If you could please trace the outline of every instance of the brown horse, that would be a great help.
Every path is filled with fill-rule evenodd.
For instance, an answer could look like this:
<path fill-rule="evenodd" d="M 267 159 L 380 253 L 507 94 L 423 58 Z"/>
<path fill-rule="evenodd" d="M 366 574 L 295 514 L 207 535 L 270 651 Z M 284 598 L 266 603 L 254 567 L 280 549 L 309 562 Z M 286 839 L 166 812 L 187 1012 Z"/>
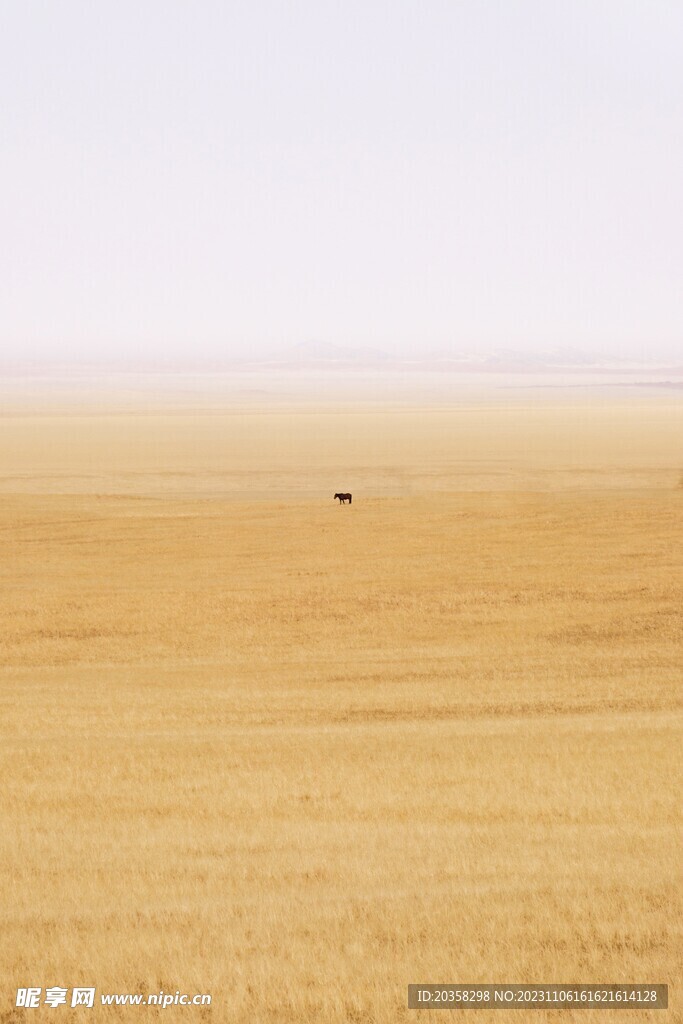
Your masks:
<path fill-rule="evenodd" d="M 340 504 L 345 504 L 347 500 L 350 505 L 352 502 L 352 493 L 335 493 L 334 499 L 339 499 Z"/>

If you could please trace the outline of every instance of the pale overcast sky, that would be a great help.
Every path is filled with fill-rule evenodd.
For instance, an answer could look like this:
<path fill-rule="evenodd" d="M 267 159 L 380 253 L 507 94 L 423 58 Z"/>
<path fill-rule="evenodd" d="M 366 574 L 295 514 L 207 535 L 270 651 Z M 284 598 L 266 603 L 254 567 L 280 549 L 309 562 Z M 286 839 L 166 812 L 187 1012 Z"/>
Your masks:
<path fill-rule="evenodd" d="M 5 0 L 0 6 L 0 354 L 9 358 L 228 357 L 249 351 L 266 352 L 310 339 L 410 353 L 447 349 L 481 353 L 503 346 L 533 350 L 563 346 L 628 357 L 680 358 L 683 351 L 683 5 L 680 0 L 122 0 Z"/>

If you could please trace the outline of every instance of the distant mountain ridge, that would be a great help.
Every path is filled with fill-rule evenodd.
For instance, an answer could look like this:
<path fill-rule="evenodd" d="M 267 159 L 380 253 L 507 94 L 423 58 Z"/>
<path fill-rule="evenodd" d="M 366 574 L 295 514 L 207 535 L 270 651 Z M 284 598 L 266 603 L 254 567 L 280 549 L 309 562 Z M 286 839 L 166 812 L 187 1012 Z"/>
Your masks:
<path fill-rule="evenodd" d="M 656 360 L 642 361 L 590 353 L 570 347 L 552 347 L 542 351 L 502 348 L 495 349 L 484 355 L 463 351 L 430 351 L 412 356 L 392 354 L 375 347 L 342 345 L 318 340 L 307 340 L 267 354 L 220 356 L 175 359 L 172 355 L 161 357 L 123 358 L 104 362 L 75 360 L 43 361 L 0 358 L 0 373 L 4 378 L 115 373 L 188 374 L 216 374 L 232 372 L 257 372 L 261 370 L 304 371 L 360 371 L 435 372 L 457 374 L 534 374 L 551 373 L 632 374 L 639 373 L 683 375 L 683 364 Z"/>
<path fill-rule="evenodd" d="M 652 369 L 664 367 L 683 372 L 683 367 L 673 367 L 669 364 L 631 360 L 589 353 L 569 347 L 559 347 L 537 352 L 506 348 L 496 349 L 483 356 L 465 352 L 433 352 L 413 357 L 394 355 L 376 348 L 344 346 L 320 341 L 308 341 L 286 348 L 273 358 L 248 360 L 255 366 L 262 363 L 283 368 L 337 369 L 358 368 L 377 369 L 447 370 L 466 373 L 503 373 L 518 372 L 531 373 L 561 370 L 595 372 L 627 372 L 632 369 Z"/>

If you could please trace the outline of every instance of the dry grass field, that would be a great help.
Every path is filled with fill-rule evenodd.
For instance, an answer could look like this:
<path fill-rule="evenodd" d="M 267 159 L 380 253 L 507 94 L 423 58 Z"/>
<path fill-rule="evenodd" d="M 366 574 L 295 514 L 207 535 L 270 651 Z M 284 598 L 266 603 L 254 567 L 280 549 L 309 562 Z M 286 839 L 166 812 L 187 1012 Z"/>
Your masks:
<path fill-rule="evenodd" d="M 406 1007 L 409 982 L 669 982 L 670 1010 L 627 1014 L 628 1021 L 681 1021 L 681 550 L 683 402 L 640 398 L 607 402 L 478 403 L 442 408 L 241 410 L 12 414 L 0 419 L 0 1022 L 175 1019 L 258 1024 L 395 1024 L 427 1017 Z M 17 986 L 96 986 L 99 992 L 212 993 L 211 1008 L 14 1009 Z M 611 1012 L 512 1012 L 506 1020 L 608 1021 Z M 354 505 L 340 507 L 331 498 L 336 489 L 354 491 Z"/>

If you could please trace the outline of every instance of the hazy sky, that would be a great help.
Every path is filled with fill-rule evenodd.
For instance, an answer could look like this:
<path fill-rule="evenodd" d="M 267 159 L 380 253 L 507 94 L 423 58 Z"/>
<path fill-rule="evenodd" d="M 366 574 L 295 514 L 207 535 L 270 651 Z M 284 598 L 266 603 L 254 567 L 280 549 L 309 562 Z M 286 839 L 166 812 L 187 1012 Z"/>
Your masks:
<path fill-rule="evenodd" d="M 633 357 L 675 358 L 683 353 L 683 2 L 677 0 L 137 0 L 4 0 L 0 6 L 0 352 L 4 357 L 221 356 L 273 350 L 310 339 L 405 352 L 565 346 Z"/>

